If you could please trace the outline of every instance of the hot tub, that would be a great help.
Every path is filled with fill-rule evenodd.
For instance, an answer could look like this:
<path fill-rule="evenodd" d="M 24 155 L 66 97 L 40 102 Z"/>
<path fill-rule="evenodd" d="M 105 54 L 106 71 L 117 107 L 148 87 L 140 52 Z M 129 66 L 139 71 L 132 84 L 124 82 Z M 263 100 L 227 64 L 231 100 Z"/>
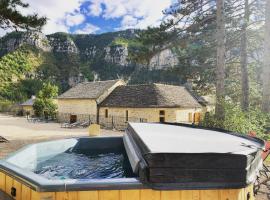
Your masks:
<path fill-rule="evenodd" d="M 169 125 L 151 124 L 135 124 L 130 124 L 124 137 L 108 137 L 76 138 L 46 142 L 30 145 L 9 156 L 0 162 L 0 199 L 33 200 L 198 200 L 242 200 L 253 199 L 253 189 L 252 185 L 255 180 L 261 165 L 260 155 L 264 144 L 262 140 L 227 133 Z M 220 134 L 224 144 L 232 144 L 227 147 L 214 146 L 219 143 L 215 134 Z"/>

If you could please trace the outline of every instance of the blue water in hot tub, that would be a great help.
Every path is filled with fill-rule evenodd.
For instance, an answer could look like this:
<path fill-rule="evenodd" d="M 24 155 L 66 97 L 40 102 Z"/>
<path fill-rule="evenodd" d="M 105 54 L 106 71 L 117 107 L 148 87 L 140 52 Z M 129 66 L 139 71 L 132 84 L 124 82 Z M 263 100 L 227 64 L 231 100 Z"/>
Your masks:
<path fill-rule="evenodd" d="M 130 177 L 133 175 L 126 155 L 119 153 L 107 153 L 90 155 L 80 154 L 72 152 L 66 152 L 57 155 L 45 161 L 38 163 L 36 168 L 34 171 L 35 173 L 43 176 L 49 179 L 96 179 L 117 178 L 121 178 Z"/>

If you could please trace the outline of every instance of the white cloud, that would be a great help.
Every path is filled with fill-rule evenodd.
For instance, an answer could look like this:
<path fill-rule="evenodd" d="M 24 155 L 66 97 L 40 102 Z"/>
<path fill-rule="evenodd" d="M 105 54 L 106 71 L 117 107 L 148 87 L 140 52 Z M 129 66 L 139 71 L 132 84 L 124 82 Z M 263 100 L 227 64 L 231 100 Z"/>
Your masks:
<path fill-rule="evenodd" d="M 131 28 L 137 25 L 138 23 L 138 19 L 130 15 L 125 15 L 127 16 L 124 16 L 121 22 L 121 27 L 125 28 L 126 29 Z"/>
<path fill-rule="evenodd" d="M 89 14 L 93 16 L 101 16 L 107 19 L 112 19 L 119 18 L 122 20 L 120 29 L 128 28 L 145 28 L 148 26 L 155 26 L 159 24 L 164 16 L 162 11 L 167 8 L 172 4 L 173 0 L 90 0 L 92 4 L 89 7 Z M 97 13 L 97 8 L 99 9 Z M 102 8 L 102 4 L 103 6 L 103 11 Z"/>
<path fill-rule="evenodd" d="M 163 17 L 162 11 L 170 6 L 173 0 L 24 0 L 22 1 L 30 4 L 29 8 L 19 10 L 26 14 L 38 13 L 40 17 L 45 15 L 48 19 L 47 24 L 43 28 L 43 32 L 46 34 L 57 32 L 69 32 L 71 26 L 81 27 L 81 26 L 85 20 L 85 15 L 96 16 L 101 16 L 106 19 L 121 19 L 120 27 L 116 27 L 116 30 L 130 28 L 145 28 L 148 26 L 154 26 L 159 24 Z M 94 26 L 87 25 L 78 31 L 87 32 L 89 31 L 96 32 L 98 27 L 94 28 Z M 87 12 L 83 11 L 80 14 L 80 6 L 85 2 L 90 2 Z M 6 31 L 1 30 L 0 35 L 4 35 Z"/>
<path fill-rule="evenodd" d="M 99 16 L 102 12 L 102 8 L 100 3 L 98 2 L 94 2 L 90 4 L 89 9 L 90 12 L 89 15 L 94 16 Z"/>
<path fill-rule="evenodd" d="M 73 26 L 78 25 L 84 22 L 85 20 L 85 18 L 83 14 L 77 13 L 75 14 L 69 14 L 67 15 L 65 20 L 67 25 L 69 26 Z"/>
<path fill-rule="evenodd" d="M 99 27 L 92 24 L 88 24 L 90 23 L 86 24 L 83 28 L 79 29 L 78 29 L 73 33 L 82 34 L 89 34 L 97 32 L 97 31 L 101 29 Z"/>
<path fill-rule="evenodd" d="M 29 8 L 20 10 L 25 14 L 37 13 L 41 16 L 46 16 L 48 19 L 47 24 L 44 26 L 43 31 L 47 34 L 56 32 L 60 31 L 64 32 L 68 32 L 70 23 L 71 24 L 76 24 L 76 22 L 80 21 L 82 17 L 78 17 L 78 12 L 81 5 L 84 0 L 24 0 L 22 1 L 30 4 Z M 72 18 L 68 21 L 65 21 L 66 17 Z M 74 17 L 70 17 L 70 15 L 72 16 Z"/>

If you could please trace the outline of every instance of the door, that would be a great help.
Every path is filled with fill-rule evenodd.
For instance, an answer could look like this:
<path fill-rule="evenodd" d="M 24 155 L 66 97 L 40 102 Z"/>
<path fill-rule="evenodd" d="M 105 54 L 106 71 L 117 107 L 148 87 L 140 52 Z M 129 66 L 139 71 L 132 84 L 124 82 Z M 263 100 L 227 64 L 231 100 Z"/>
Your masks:
<path fill-rule="evenodd" d="M 194 113 L 194 123 L 198 124 L 201 120 L 201 113 Z"/>
<path fill-rule="evenodd" d="M 160 123 L 164 123 L 165 121 L 165 111 L 164 110 L 160 110 L 159 113 L 159 121 Z"/>
<path fill-rule="evenodd" d="M 70 123 L 74 123 L 77 122 L 77 115 L 70 115 Z"/>

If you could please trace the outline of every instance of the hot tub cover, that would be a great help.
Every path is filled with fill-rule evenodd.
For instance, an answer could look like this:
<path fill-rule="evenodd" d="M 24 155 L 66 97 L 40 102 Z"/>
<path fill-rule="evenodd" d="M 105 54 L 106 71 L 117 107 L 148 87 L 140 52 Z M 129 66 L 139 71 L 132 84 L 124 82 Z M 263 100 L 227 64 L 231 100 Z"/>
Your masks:
<path fill-rule="evenodd" d="M 124 137 L 124 143 L 134 172 L 139 173 L 141 180 L 158 188 L 170 185 L 177 187 L 182 186 L 186 188 L 201 188 L 207 187 L 214 188 L 237 188 L 243 187 L 255 181 L 258 171 L 262 165 L 261 155 L 264 144 L 262 140 L 241 135 L 221 131 L 217 131 L 199 128 L 193 128 L 189 126 L 181 126 L 152 123 L 130 123 Z"/>

